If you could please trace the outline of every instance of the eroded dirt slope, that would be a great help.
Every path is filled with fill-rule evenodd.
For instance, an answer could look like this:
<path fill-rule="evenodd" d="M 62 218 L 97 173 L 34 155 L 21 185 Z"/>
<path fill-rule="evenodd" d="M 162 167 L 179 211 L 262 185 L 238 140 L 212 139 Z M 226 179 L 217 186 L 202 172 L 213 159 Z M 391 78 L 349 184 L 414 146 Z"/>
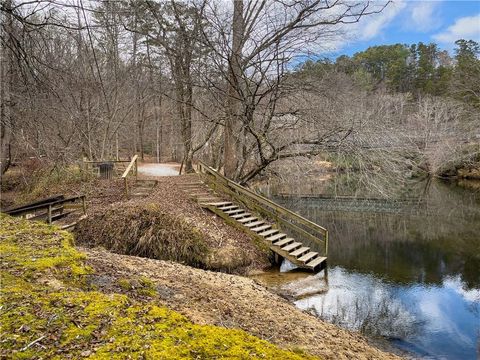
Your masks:
<path fill-rule="evenodd" d="M 135 276 L 148 278 L 155 284 L 159 302 L 185 315 L 194 323 L 219 325 L 230 328 L 240 328 L 252 334 L 286 348 L 300 348 L 311 354 L 318 355 L 325 359 L 396 359 L 395 355 L 383 352 L 369 345 L 361 335 L 345 330 L 324 322 L 296 308 L 286 300 L 270 292 L 250 279 L 238 276 L 201 270 L 170 262 L 113 254 L 99 249 L 82 249 L 87 255 L 87 263 L 94 268 L 96 273 L 103 276 L 93 280 L 107 292 L 109 287 L 114 291 L 120 291 L 116 287 L 119 279 Z"/>

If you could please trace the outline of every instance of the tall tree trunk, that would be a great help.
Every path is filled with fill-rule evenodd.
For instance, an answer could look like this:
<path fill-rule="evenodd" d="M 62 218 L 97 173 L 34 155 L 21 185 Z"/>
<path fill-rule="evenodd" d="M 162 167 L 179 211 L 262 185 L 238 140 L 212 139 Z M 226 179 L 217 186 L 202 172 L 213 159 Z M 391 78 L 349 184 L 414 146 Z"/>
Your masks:
<path fill-rule="evenodd" d="M 13 135 L 13 125 L 12 98 L 11 94 L 14 78 L 14 55 L 10 49 L 15 48 L 11 46 L 6 45 L 12 42 L 13 22 L 11 13 L 5 13 L 4 25 L 5 37 L 7 44 L 1 46 L 1 50 L 0 54 L 1 58 L 0 69 L 0 81 L 2 84 L 0 87 L 0 160 L 0 174 L 4 174 L 9 168 L 11 161 L 11 143 Z M 7 0 L 4 6 L 9 10 L 12 6 L 12 0 Z"/>
<path fill-rule="evenodd" d="M 228 90 L 226 104 L 227 109 L 226 114 L 224 133 L 224 173 L 226 177 L 234 178 L 237 167 L 237 142 L 235 136 L 235 128 L 239 119 L 239 94 L 238 87 L 240 86 L 239 82 L 241 71 L 241 64 L 242 46 L 244 27 L 243 11 L 244 7 L 243 0 L 239 1 L 234 1 L 234 7 L 232 27 L 232 51 L 229 61 Z"/>

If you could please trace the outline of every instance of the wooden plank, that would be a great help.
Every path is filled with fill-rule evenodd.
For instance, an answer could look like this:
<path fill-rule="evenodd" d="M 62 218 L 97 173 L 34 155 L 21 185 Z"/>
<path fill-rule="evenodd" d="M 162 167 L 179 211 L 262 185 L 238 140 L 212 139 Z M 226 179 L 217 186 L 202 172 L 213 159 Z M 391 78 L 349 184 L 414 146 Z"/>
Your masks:
<path fill-rule="evenodd" d="M 238 206 L 236 205 L 229 205 L 227 206 L 217 207 L 221 210 L 225 212 L 225 211 L 238 209 Z"/>
<path fill-rule="evenodd" d="M 287 237 L 287 234 L 281 233 L 279 234 L 272 235 L 270 236 L 265 238 L 265 240 L 272 242 L 272 243 L 276 241 L 284 238 Z"/>
<path fill-rule="evenodd" d="M 313 260 L 319 254 L 316 252 L 310 252 L 306 254 L 299 258 L 298 259 L 299 261 L 307 263 L 308 262 L 311 260 Z"/>
<path fill-rule="evenodd" d="M 246 224 L 243 225 L 247 227 L 250 228 L 256 227 L 265 223 L 263 222 L 265 221 L 260 220 L 258 221 L 253 222 Z"/>
<path fill-rule="evenodd" d="M 214 197 L 198 197 L 200 198 L 196 198 L 195 200 L 200 203 L 201 206 L 208 206 L 209 203 L 213 202 L 217 202 L 221 200 L 221 199 Z"/>
<path fill-rule="evenodd" d="M 271 229 L 273 230 L 268 230 L 264 232 L 258 234 L 261 236 L 266 237 L 273 234 L 277 233 L 280 231 L 277 229 Z"/>
<path fill-rule="evenodd" d="M 295 257 L 299 257 L 303 255 L 309 251 L 311 249 L 308 247 L 299 247 L 301 248 L 297 249 L 290 253 L 290 255 Z"/>
<path fill-rule="evenodd" d="M 137 161 L 138 155 L 135 155 L 130 162 L 126 169 L 122 175 L 122 178 L 126 178 L 128 175 L 128 174 L 134 166 L 135 162 Z"/>
<path fill-rule="evenodd" d="M 214 202 L 210 203 L 204 204 L 207 205 L 218 207 L 224 205 L 229 205 L 233 203 L 230 202 Z"/>
<path fill-rule="evenodd" d="M 251 214 L 247 212 L 243 211 L 245 212 L 237 214 L 229 216 L 234 219 L 240 219 L 244 217 L 250 216 Z"/>
<path fill-rule="evenodd" d="M 327 260 L 327 257 L 318 257 L 313 260 L 307 263 L 306 266 L 312 269 L 313 271 L 317 267 L 322 263 Z"/>
<path fill-rule="evenodd" d="M 287 245 L 283 247 L 282 246 L 282 250 L 287 251 L 285 252 L 290 252 L 299 248 L 302 247 L 302 243 L 298 242 L 294 242 L 292 243 Z"/>
<path fill-rule="evenodd" d="M 253 221 L 259 219 L 256 217 L 250 216 L 250 217 L 238 219 L 237 221 L 243 224 L 248 222 Z"/>
<path fill-rule="evenodd" d="M 262 225 L 258 227 L 252 228 L 251 230 L 258 233 L 269 229 L 273 226 L 269 224 L 264 224 L 266 225 Z"/>
<path fill-rule="evenodd" d="M 289 244 L 295 241 L 294 240 L 293 238 L 286 238 L 276 242 L 275 245 L 276 246 L 281 247 Z"/>
<path fill-rule="evenodd" d="M 268 237 L 266 237 L 266 240 L 272 242 L 277 241 L 275 240 L 279 240 L 283 238 L 287 237 L 287 234 L 283 233 L 279 233 L 279 234 L 272 235 Z"/>
<path fill-rule="evenodd" d="M 63 195 L 58 195 L 60 196 L 55 196 L 46 198 L 32 202 L 16 207 L 5 210 L 2 212 L 9 214 L 13 214 L 17 211 L 21 211 L 27 209 L 40 205 L 42 205 L 58 201 L 63 199 L 66 197 Z"/>
<path fill-rule="evenodd" d="M 240 213 L 245 212 L 245 210 L 240 208 L 235 209 L 226 211 L 224 211 L 224 212 L 229 215 L 234 215 Z"/>

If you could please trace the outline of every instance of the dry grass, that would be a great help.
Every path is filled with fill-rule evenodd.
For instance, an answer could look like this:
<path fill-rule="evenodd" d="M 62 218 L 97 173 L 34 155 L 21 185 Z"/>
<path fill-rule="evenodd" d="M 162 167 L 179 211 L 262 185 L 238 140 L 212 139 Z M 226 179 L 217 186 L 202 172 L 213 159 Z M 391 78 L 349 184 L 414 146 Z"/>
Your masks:
<path fill-rule="evenodd" d="M 132 255 L 157 259 L 175 261 L 202 268 L 208 268 L 209 249 L 200 230 L 187 223 L 184 219 L 164 211 L 157 205 L 152 204 L 142 205 L 130 204 L 122 207 L 112 207 L 93 216 L 89 219 L 80 223 L 75 230 L 77 243 L 91 247 L 102 246 L 116 253 Z"/>

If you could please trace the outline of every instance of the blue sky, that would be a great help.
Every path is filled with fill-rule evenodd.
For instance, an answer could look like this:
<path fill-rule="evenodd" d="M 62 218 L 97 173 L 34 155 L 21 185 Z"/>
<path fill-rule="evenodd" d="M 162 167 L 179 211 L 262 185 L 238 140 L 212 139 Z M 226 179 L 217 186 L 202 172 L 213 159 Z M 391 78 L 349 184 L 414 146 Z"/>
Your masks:
<path fill-rule="evenodd" d="M 351 55 L 356 52 L 364 50 L 370 46 L 386 44 L 404 43 L 408 44 L 422 42 L 427 43 L 434 42 L 438 44 L 440 48 L 452 51 L 454 47 L 454 41 L 460 38 L 470 39 L 480 42 L 480 0 L 471 1 L 437 0 L 422 1 L 404 0 L 397 0 L 387 6 L 382 13 L 366 17 L 358 24 L 344 28 L 348 33 L 350 39 L 337 43 L 335 51 L 330 53 L 328 57 L 335 57 L 342 54 Z"/>

